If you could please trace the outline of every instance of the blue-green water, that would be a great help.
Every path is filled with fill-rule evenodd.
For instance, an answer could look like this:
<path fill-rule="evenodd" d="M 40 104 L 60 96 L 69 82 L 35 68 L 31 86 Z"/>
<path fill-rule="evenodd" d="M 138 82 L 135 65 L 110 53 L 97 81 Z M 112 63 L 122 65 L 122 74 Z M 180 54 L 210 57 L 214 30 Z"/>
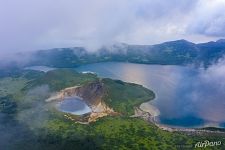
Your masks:
<path fill-rule="evenodd" d="M 62 111 L 63 112 L 70 113 L 76 115 L 81 115 L 91 112 L 91 108 L 88 107 L 88 106 L 81 98 L 77 97 L 68 97 L 67 99 L 66 97 L 63 101 L 59 102 L 58 102 L 57 106 L 58 110 Z"/>
<path fill-rule="evenodd" d="M 97 73 L 100 77 L 104 77 L 123 80 L 124 81 L 140 84 L 154 91 L 157 95 L 156 99 L 150 102 L 150 103 L 158 108 L 160 112 L 160 116 L 158 117 L 158 121 L 163 124 L 182 127 L 214 126 L 224 126 L 225 122 L 225 91 L 224 93 L 225 85 L 225 68 L 218 66 L 212 66 L 206 70 L 197 68 L 165 65 L 151 65 L 127 63 L 108 62 L 106 63 L 99 63 L 87 65 L 76 68 L 76 70 L 82 72 L 89 71 Z"/>

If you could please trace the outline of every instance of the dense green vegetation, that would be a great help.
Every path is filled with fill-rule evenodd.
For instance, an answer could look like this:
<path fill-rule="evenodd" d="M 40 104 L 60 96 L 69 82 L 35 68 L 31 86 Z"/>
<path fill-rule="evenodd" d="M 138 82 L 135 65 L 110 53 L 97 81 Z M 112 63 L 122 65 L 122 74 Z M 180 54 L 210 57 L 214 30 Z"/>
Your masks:
<path fill-rule="evenodd" d="M 4 78 L 0 80 L 0 95 L 3 96 L 11 95 L 19 92 L 25 85 L 27 81 L 27 79 L 23 78 L 15 78 L 7 77 L 9 78 Z"/>
<path fill-rule="evenodd" d="M 104 83 L 107 89 L 107 94 L 104 98 L 104 100 L 110 107 L 114 108 L 114 110 L 123 114 L 124 115 L 130 115 L 134 114 L 134 108 L 135 106 L 139 106 L 141 103 L 146 102 L 150 100 L 154 99 L 155 96 L 153 92 L 147 89 L 140 85 L 130 83 L 126 83 L 119 80 L 103 79 L 103 83 Z"/>
<path fill-rule="evenodd" d="M 206 135 L 207 136 L 188 136 L 184 134 L 178 133 L 174 133 L 163 131 L 152 124 L 150 124 L 143 120 L 137 118 L 123 117 L 105 117 L 94 123 L 88 125 L 84 125 L 78 124 L 68 120 L 56 119 L 49 120 L 45 128 L 37 133 L 37 134 L 41 139 L 39 144 L 48 147 L 45 149 L 64 149 L 71 150 L 75 148 L 80 149 L 103 149 L 107 150 L 112 149 L 118 150 L 119 149 L 131 149 L 138 150 L 136 149 L 145 150 L 151 149 L 154 150 L 160 149 L 162 150 L 167 149 L 171 150 L 180 149 L 194 149 L 195 143 L 206 140 L 215 141 L 219 137 Z M 223 145 L 218 147 L 208 147 L 204 149 L 221 149 L 224 147 Z M 220 138 L 223 144 L 225 142 L 225 138 Z"/>
<path fill-rule="evenodd" d="M 27 88 L 34 87 L 39 85 L 43 85 L 45 84 L 49 86 L 52 91 L 58 91 L 67 87 L 69 87 L 77 85 L 82 85 L 89 82 L 97 80 L 97 76 L 92 74 L 85 74 L 79 73 L 72 69 L 58 69 L 56 70 L 55 70 L 48 72 L 39 78 L 35 79 L 37 80 L 32 80 L 27 86 Z"/>
<path fill-rule="evenodd" d="M 7 149 L 12 150 L 19 149 L 26 150 L 47 150 L 102 149 L 108 150 L 111 149 L 138 149 L 142 150 L 147 149 L 167 149 L 171 150 L 176 149 L 192 149 L 196 142 L 205 140 L 214 141 L 218 141 L 218 135 L 191 136 L 180 133 L 173 133 L 164 131 L 153 125 L 139 118 L 132 118 L 128 116 L 133 114 L 133 107 L 141 103 L 154 98 L 153 92 L 139 85 L 127 83 L 117 80 L 105 79 L 101 79 L 106 89 L 107 94 L 104 98 L 105 102 L 117 111 L 122 115 L 111 117 L 105 117 L 100 119 L 96 122 L 86 125 L 82 125 L 64 117 L 64 113 L 57 112 L 53 109 L 51 104 L 44 102 L 50 93 L 71 86 L 87 84 L 99 80 L 97 76 L 92 74 L 82 74 L 70 69 L 60 69 L 46 73 L 42 73 L 34 71 L 21 71 L 20 75 L 7 78 L 0 78 L 1 87 L 0 100 L 0 130 L 1 138 L 0 145 Z M 223 145 L 212 148 L 216 149 L 224 149 Z M 220 136 L 219 139 L 224 144 L 225 138 Z M 211 146 L 206 149 L 212 149 Z"/>

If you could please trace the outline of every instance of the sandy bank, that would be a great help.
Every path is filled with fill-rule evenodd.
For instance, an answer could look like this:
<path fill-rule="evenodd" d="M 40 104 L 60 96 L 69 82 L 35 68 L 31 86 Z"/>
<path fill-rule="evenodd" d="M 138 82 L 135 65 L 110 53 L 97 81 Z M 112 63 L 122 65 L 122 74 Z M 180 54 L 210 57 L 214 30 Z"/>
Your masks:
<path fill-rule="evenodd" d="M 161 124 L 156 121 L 156 117 L 160 115 L 160 111 L 154 106 L 149 103 L 151 102 L 147 102 L 142 104 L 141 104 L 139 108 L 137 106 L 135 109 L 135 115 L 131 116 L 132 117 L 138 117 L 142 118 L 147 121 L 154 124 L 155 125 L 159 128 L 166 131 L 173 132 L 183 132 L 190 135 L 196 135 L 213 134 L 218 134 L 224 136 L 225 136 L 225 132 L 218 131 L 214 131 L 198 128 L 185 128 L 173 127 Z"/>

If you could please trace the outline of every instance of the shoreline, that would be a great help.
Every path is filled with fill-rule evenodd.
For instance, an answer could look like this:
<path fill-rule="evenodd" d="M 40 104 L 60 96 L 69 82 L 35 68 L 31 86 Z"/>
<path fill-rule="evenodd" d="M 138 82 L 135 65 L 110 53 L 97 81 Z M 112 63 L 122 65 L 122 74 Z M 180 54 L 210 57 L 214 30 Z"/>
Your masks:
<path fill-rule="evenodd" d="M 203 128 L 205 127 L 199 128 L 193 128 L 181 127 L 177 127 L 161 124 L 156 121 L 156 117 L 160 115 L 160 113 L 158 109 L 154 106 L 149 103 L 150 102 L 144 102 L 146 103 L 142 103 L 139 107 L 135 107 L 135 115 L 131 116 L 132 117 L 138 117 L 142 118 L 148 122 L 152 123 L 158 127 L 159 128 L 165 131 L 172 132 L 182 132 L 190 135 L 194 135 L 199 134 L 197 135 L 203 134 L 207 134 L 211 133 L 216 134 L 220 134 L 224 136 L 225 136 L 225 132 L 221 131 L 214 131 L 206 129 Z"/>

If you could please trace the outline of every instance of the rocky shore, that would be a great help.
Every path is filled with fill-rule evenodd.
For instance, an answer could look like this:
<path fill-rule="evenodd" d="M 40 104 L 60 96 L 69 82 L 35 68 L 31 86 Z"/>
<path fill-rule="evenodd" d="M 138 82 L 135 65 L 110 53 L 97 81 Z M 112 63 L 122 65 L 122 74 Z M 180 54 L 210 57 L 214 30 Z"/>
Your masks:
<path fill-rule="evenodd" d="M 189 135 L 200 135 L 213 134 L 225 136 L 225 132 L 219 131 L 213 131 L 205 129 L 197 128 L 181 128 L 171 127 L 164 125 L 161 124 L 156 121 L 156 118 L 160 113 L 158 109 L 151 105 L 147 102 L 148 103 L 144 103 L 139 107 L 135 107 L 135 115 L 131 116 L 132 117 L 138 117 L 142 118 L 147 121 L 154 124 L 155 125 L 159 128 L 165 131 L 174 132 L 181 132 L 185 133 Z M 144 110 L 142 109 L 143 107 L 144 109 Z"/>

